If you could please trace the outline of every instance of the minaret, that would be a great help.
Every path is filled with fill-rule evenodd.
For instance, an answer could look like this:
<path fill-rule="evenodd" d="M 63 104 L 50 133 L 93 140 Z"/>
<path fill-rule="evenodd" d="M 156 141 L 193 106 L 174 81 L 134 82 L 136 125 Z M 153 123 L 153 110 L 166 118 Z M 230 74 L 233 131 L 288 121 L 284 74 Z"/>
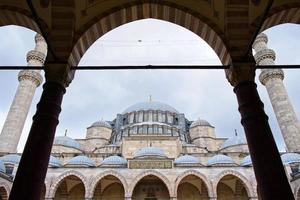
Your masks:
<path fill-rule="evenodd" d="M 292 105 L 290 101 L 286 90 L 283 83 L 284 74 L 283 70 L 279 69 L 262 69 L 259 77 L 260 81 L 266 88 L 276 116 L 282 134 L 288 151 L 291 152 L 300 152 L 300 124 L 295 113 Z M 275 52 L 267 47 L 268 38 L 265 34 L 261 33 L 257 37 L 253 45 L 253 47 L 256 53 L 254 57 L 258 65 L 274 65 L 275 57 Z"/>
<path fill-rule="evenodd" d="M 40 74 L 40 70 L 21 70 L 18 75 L 19 84 L 8 114 L 3 127 L 0 137 L 0 152 L 13 153 L 17 151 L 17 147 L 24 125 L 36 88 L 42 83 L 42 77 Z M 35 41 L 36 45 L 34 50 L 29 51 L 27 55 L 27 60 L 28 66 L 43 66 L 47 51 L 47 45 L 44 39 L 41 35 L 37 34 L 35 37 Z"/>

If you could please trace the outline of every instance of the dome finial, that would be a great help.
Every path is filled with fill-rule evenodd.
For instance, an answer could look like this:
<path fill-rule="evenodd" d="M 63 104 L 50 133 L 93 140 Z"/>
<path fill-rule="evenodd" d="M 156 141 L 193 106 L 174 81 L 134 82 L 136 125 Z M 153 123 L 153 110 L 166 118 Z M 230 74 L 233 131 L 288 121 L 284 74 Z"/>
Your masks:
<path fill-rule="evenodd" d="M 237 130 L 235 129 L 234 128 L 235 134 L 235 136 L 238 136 Z"/>

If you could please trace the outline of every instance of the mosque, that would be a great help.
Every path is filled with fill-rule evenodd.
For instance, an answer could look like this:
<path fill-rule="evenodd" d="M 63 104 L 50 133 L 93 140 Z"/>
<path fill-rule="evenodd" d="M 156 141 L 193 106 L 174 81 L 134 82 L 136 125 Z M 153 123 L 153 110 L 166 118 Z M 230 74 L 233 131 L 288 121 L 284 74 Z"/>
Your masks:
<path fill-rule="evenodd" d="M 239 200 L 258 199 L 257 187 L 247 146 L 245 139 L 236 134 L 231 138 L 216 138 L 215 127 L 206 120 L 200 119 L 193 121 L 188 120 L 184 115 L 168 104 L 155 101 L 147 101 L 138 103 L 128 107 L 112 121 L 97 121 L 88 126 L 84 139 L 74 139 L 67 136 L 57 136 L 54 141 L 47 175 L 41 199 L 88 199 L 119 200 L 123 199 L 142 200 L 167 200 L 171 199 L 186 200 L 210 200 L 214 199 L 227 200 Z M 0 171 L 1 199 L 6 199 L 20 160 L 20 154 L 5 154 L 0 161 Z M 295 153 L 286 153 L 281 156 L 288 176 L 293 187 L 299 187 L 300 181 L 295 179 L 299 172 L 300 155 Z"/>
<path fill-rule="evenodd" d="M 165 103 L 150 100 L 132 105 L 122 111 L 111 121 L 99 120 L 88 126 L 84 139 L 73 139 L 66 135 L 55 137 L 41 198 L 51 200 L 66 199 L 133 200 L 254 200 L 260 199 L 259 193 L 246 140 L 242 137 L 236 134 L 231 138 L 217 138 L 214 125 L 203 119 L 193 120 L 187 119 L 184 113 Z M 19 73 L 18 77 L 20 84 L 1 133 L 0 139 L 0 200 L 8 199 L 8 198 L 21 157 L 21 155 L 16 153 L 16 149 L 28 110 L 35 88 L 41 83 L 42 79 L 38 71 L 26 70 Z M 283 71 L 278 69 L 262 70 L 260 79 L 267 89 L 289 152 L 281 153 L 282 162 L 291 187 L 297 200 L 300 200 L 300 175 L 299 171 L 300 157 L 296 142 L 290 139 L 295 129 L 291 128 L 299 125 L 282 83 Z M 275 53 L 266 47 L 267 39 L 266 35 L 260 34 L 253 46 L 257 53 L 255 57 L 258 63 L 272 63 L 275 59 Z M 28 66 L 42 64 L 46 51 L 46 45 L 41 35 L 36 35 L 36 49 L 29 52 L 27 56 Z M 294 120 L 284 121 L 287 116 Z M 282 116 L 286 111 L 290 114 Z"/>

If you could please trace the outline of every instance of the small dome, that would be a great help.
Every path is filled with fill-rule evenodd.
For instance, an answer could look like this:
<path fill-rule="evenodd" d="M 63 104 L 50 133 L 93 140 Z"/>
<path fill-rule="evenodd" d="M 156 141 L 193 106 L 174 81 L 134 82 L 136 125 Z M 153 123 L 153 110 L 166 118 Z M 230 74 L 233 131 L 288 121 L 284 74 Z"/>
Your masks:
<path fill-rule="evenodd" d="M 4 162 L 2 163 L 15 164 L 19 164 L 21 157 L 20 155 L 16 154 L 8 154 L 4 156 L 3 155 L 0 159 Z"/>
<path fill-rule="evenodd" d="M 101 162 L 101 164 L 99 165 L 104 166 L 126 166 L 127 164 L 127 160 L 122 157 L 118 156 L 110 156 L 106 158 Z"/>
<path fill-rule="evenodd" d="M 190 128 L 193 128 L 197 126 L 208 126 L 213 127 L 208 121 L 201 119 L 199 119 L 193 122 L 192 123 L 190 126 Z"/>
<path fill-rule="evenodd" d="M 282 155 L 281 154 L 281 158 L 284 165 L 295 163 L 300 163 L 300 154 L 296 153 L 286 153 Z"/>
<path fill-rule="evenodd" d="M 235 136 L 228 139 L 221 145 L 220 149 L 224 149 L 230 147 L 240 145 L 244 145 L 248 143 L 246 142 L 245 138 L 241 137 L 237 135 L 235 135 Z"/>
<path fill-rule="evenodd" d="M 6 173 L 6 169 L 4 164 L 3 161 L 0 160 L 0 172 L 2 173 Z"/>
<path fill-rule="evenodd" d="M 163 149 L 156 147 L 145 147 L 140 149 L 135 153 L 134 158 L 147 157 L 154 157 L 165 158 L 166 156 Z"/>
<path fill-rule="evenodd" d="M 182 156 L 181 156 L 176 159 L 175 158 L 174 164 L 177 164 L 175 165 L 180 164 L 200 164 L 200 160 L 197 158 L 193 156 L 189 155 L 184 155 Z"/>
<path fill-rule="evenodd" d="M 174 108 L 169 105 L 166 104 L 161 102 L 153 101 L 149 101 L 145 102 L 141 102 L 133 105 L 127 108 L 122 114 L 129 113 L 136 111 L 149 110 L 153 110 L 168 111 L 172 113 L 178 113 L 178 111 Z"/>
<path fill-rule="evenodd" d="M 235 164 L 235 163 L 231 157 L 224 155 L 218 154 L 220 155 L 216 155 L 209 159 L 208 162 L 208 166 L 217 165 L 226 165 L 231 164 L 229 165 Z"/>
<path fill-rule="evenodd" d="M 250 155 L 249 155 L 245 157 L 241 160 L 241 161 L 240 165 L 244 167 L 252 166 L 252 161 Z"/>
<path fill-rule="evenodd" d="M 95 166 L 94 161 L 89 158 L 86 156 L 77 156 L 75 157 L 74 157 L 67 162 L 66 165 L 80 166 L 89 167 L 93 167 Z"/>
<path fill-rule="evenodd" d="M 67 147 L 74 148 L 80 150 L 81 150 L 81 145 L 75 140 L 69 137 L 65 136 L 57 136 L 59 137 L 55 137 L 53 145 L 61 145 Z"/>
<path fill-rule="evenodd" d="M 49 164 L 50 167 L 61 167 L 62 165 L 60 160 L 55 157 L 51 155 L 50 157 Z"/>
<path fill-rule="evenodd" d="M 107 122 L 102 120 L 98 121 L 97 121 L 93 123 L 90 127 L 105 127 L 111 129 L 112 129 L 111 125 Z"/>

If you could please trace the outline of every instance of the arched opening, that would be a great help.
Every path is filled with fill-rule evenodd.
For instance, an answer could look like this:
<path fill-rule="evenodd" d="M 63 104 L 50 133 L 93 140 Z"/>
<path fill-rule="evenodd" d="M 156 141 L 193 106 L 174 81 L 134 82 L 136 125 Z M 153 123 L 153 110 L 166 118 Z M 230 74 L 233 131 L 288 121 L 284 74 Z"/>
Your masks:
<path fill-rule="evenodd" d="M 87 49 L 99 38 L 106 33 L 115 28 L 124 24 L 138 20 L 145 19 L 159 19 L 179 25 L 190 30 L 207 42 L 216 53 L 222 62 L 224 64 L 228 64 L 230 60 L 230 56 L 227 50 L 222 37 L 221 36 L 221 31 L 215 23 L 198 13 L 194 12 L 184 7 L 177 4 L 166 4 L 162 2 L 158 3 L 153 2 L 149 3 L 143 2 L 139 2 L 122 5 L 120 5 L 114 9 L 106 11 L 106 16 L 100 15 L 96 16 L 78 29 L 81 34 L 74 46 L 71 54 L 69 60 L 73 65 L 77 65 Z"/>
<path fill-rule="evenodd" d="M 54 200 L 60 200 L 64 199 L 65 200 L 75 200 L 84 199 L 85 195 L 85 188 L 83 183 L 81 179 L 73 175 L 70 175 L 65 178 L 60 182 L 58 187 L 55 193 Z"/>
<path fill-rule="evenodd" d="M 170 195 L 167 187 L 163 181 L 157 177 L 153 175 L 150 175 L 143 177 L 135 186 L 133 191 L 132 200 L 168 200 L 170 199 Z"/>
<path fill-rule="evenodd" d="M 93 199 L 96 200 L 115 200 L 124 199 L 125 194 L 124 187 L 122 183 L 119 179 L 112 175 L 108 175 L 104 177 L 97 183 L 97 184 L 94 191 Z"/>
<path fill-rule="evenodd" d="M 262 25 L 261 30 L 262 31 L 274 26 L 285 23 L 291 23 L 300 24 L 300 19 L 299 15 L 300 11 L 300 4 L 297 5 L 293 4 L 292 3 L 291 7 L 286 7 L 284 6 L 280 8 L 274 8 L 275 12 L 266 19 Z"/>
<path fill-rule="evenodd" d="M 188 175 L 181 180 L 177 189 L 177 199 L 180 200 L 209 200 L 208 190 L 207 187 L 203 181 L 198 177 L 194 175 Z"/>
<path fill-rule="evenodd" d="M 220 180 L 217 186 L 217 199 L 220 200 L 248 200 L 249 198 L 249 196 L 247 192 L 245 184 L 237 177 L 233 175 L 226 175 Z"/>
<path fill-rule="evenodd" d="M 5 6 L 0 6 L 0 27 L 2 26 L 11 25 L 15 25 L 27 28 L 37 32 L 39 31 L 39 28 L 35 21 L 30 17 L 28 17 L 32 15 L 31 14 L 30 12 L 19 7 L 8 6 L 10 7 L 8 8 Z M 45 23 L 43 22 L 42 23 L 45 27 Z"/>
<path fill-rule="evenodd" d="M 8 194 L 5 188 L 6 187 L 0 187 L 0 200 L 7 200 L 8 198 Z"/>

